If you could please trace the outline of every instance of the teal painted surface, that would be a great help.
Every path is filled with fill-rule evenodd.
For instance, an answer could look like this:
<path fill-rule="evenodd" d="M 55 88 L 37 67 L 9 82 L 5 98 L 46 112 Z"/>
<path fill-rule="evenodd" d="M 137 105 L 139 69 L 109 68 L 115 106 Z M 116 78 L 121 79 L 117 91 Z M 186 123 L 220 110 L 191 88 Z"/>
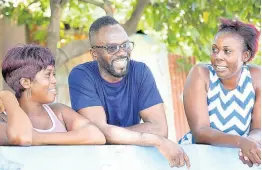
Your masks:
<path fill-rule="evenodd" d="M 128 146 L 120 145 L 106 145 L 102 146 L 44 146 L 22 147 L 10 147 L 0 146 L 0 170 L 25 170 L 165 170 L 174 169 L 187 170 L 186 166 L 179 168 L 170 168 L 166 159 L 153 147 Z M 238 158 L 238 149 L 234 148 L 225 148 L 203 145 L 181 145 L 190 158 L 191 166 L 190 170 L 246 170 L 261 169 L 261 166 L 254 166 L 250 168 L 242 163 Z"/>

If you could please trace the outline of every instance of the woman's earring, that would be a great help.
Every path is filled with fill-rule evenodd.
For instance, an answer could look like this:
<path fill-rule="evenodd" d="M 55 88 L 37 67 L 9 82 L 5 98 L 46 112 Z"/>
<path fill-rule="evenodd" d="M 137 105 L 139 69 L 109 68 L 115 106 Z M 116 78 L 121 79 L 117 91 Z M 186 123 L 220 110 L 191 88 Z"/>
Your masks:
<path fill-rule="evenodd" d="M 251 57 L 251 54 L 249 50 L 248 52 L 248 56 L 247 56 L 245 61 L 244 61 L 246 64 Z"/>
<path fill-rule="evenodd" d="M 30 98 L 32 94 L 31 89 L 32 88 L 30 88 L 26 90 L 27 99 L 29 99 L 29 96 Z"/>

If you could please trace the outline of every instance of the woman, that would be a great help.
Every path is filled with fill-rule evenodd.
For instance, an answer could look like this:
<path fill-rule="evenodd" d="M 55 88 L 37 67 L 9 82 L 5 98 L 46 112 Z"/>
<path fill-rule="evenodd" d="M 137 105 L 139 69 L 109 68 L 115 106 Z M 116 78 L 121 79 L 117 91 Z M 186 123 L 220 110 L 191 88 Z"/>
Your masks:
<path fill-rule="evenodd" d="M 54 57 L 48 49 L 35 45 L 24 45 L 15 47 L 8 51 L 2 64 L 2 74 L 6 82 L 14 91 L 20 106 L 30 119 L 33 128 L 32 135 L 32 140 L 30 144 L 35 145 L 58 144 L 62 145 L 83 144 L 105 144 L 105 138 L 100 130 L 89 122 L 88 120 L 77 113 L 70 108 L 60 103 L 54 103 L 56 95 L 55 63 Z M 9 121 L 10 111 L 6 110 L 8 117 L 8 124 L 14 122 Z M 24 141 L 14 142 L 19 145 Z M 23 124 L 25 123 L 21 121 L 16 123 Z M 16 134 L 16 130 L 12 131 Z"/>
<path fill-rule="evenodd" d="M 195 143 L 234 147 L 240 148 L 240 158 L 244 164 L 252 165 L 261 163 L 261 150 L 260 146 L 261 128 L 261 86 L 260 82 L 261 78 L 261 70 L 259 66 L 246 64 L 253 59 L 258 49 L 258 44 L 260 33 L 254 26 L 235 20 L 222 19 L 220 27 L 216 35 L 212 46 L 211 65 L 198 64 L 191 69 L 186 82 L 184 92 L 184 108 L 191 131 L 180 140 L 180 143 L 185 144 Z"/>

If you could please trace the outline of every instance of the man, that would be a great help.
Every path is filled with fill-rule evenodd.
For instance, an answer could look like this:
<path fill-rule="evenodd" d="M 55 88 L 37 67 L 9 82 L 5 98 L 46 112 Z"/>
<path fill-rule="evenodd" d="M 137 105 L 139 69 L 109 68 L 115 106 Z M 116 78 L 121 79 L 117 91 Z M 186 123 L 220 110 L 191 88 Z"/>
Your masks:
<path fill-rule="evenodd" d="M 69 76 L 69 83 L 71 102 L 73 108 L 79 113 L 87 118 L 92 122 L 97 125 L 104 134 L 106 138 L 107 143 L 112 144 L 126 144 L 146 146 L 155 146 L 168 160 L 171 167 L 175 166 L 179 167 L 185 165 L 190 166 L 189 160 L 187 156 L 179 146 L 167 139 L 167 125 L 163 106 L 163 102 L 157 89 L 155 81 L 149 68 L 143 63 L 130 60 L 130 55 L 135 43 L 129 41 L 128 35 L 120 24 L 114 19 L 108 16 L 104 16 L 96 20 L 91 26 L 89 32 L 90 43 L 92 48 L 90 52 L 95 61 L 89 62 L 76 66 L 71 72 Z M 139 124 L 142 117 L 144 123 Z"/>

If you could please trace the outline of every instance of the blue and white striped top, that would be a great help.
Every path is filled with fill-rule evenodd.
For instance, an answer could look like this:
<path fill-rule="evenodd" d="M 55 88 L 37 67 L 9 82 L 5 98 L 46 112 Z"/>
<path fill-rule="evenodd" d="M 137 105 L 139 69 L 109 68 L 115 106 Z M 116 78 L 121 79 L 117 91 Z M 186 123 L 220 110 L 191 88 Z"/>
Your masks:
<path fill-rule="evenodd" d="M 207 97 L 208 110 L 210 123 L 210 127 L 216 129 L 225 133 L 243 136 L 247 136 L 249 132 L 251 121 L 251 116 L 253 109 L 255 101 L 255 92 L 252 84 L 252 80 L 248 66 L 243 66 L 240 79 L 237 87 L 232 90 L 228 90 L 224 88 L 221 82 L 214 69 L 211 65 L 208 65 L 210 82 Z M 178 142 L 181 144 L 188 144 L 195 143 L 194 137 L 192 135 L 190 131 Z"/>

